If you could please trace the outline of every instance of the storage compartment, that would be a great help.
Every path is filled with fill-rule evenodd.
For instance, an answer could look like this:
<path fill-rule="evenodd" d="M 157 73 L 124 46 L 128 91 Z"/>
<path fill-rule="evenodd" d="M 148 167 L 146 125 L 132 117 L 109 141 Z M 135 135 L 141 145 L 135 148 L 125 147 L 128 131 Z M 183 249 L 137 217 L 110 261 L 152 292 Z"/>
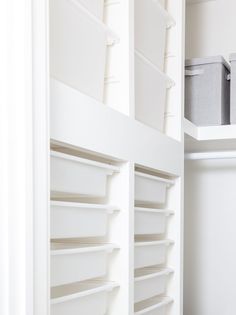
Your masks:
<path fill-rule="evenodd" d="M 136 271 L 135 275 L 134 292 L 134 301 L 135 303 L 151 298 L 155 296 L 161 295 L 165 293 L 168 279 L 169 276 L 172 271 L 171 269 L 160 270 L 150 269 L 146 269 L 144 270 L 140 270 Z"/>
<path fill-rule="evenodd" d="M 110 292 L 115 288 L 119 286 L 114 283 L 88 282 L 84 283 L 77 283 L 70 285 L 58 287 L 52 289 L 51 298 L 51 315 L 79 315 L 77 314 L 86 315 L 105 315 L 108 309 L 109 297 Z"/>
<path fill-rule="evenodd" d="M 163 131 L 164 125 L 164 114 L 166 105 L 166 101 L 167 89 L 172 86 L 172 81 L 163 73 L 140 54 L 136 52 L 135 55 L 135 115 L 136 119 L 158 130 Z"/>
<path fill-rule="evenodd" d="M 168 297 L 155 297 L 157 298 L 152 298 L 148 300 L 137 303 L 134 307 L 135 312 L 133 313 L 136 315 L 167 315 L 167 310 L 169 306 L 173 301 L 174 300 Z"/>
<path fill-rule="evenodd" d="M 160 205 L 165 203 L 166 201 L 167 190 L 170 186 L 174 184 L 174 181 L 147 174 L 139 172 L 135 172 L 135 202 L 138 204 L 154 204 Z"/>
<path fill-rule="evenodd" d="M 137 242 L 135 243 L 134 256 L 134 267 L 135 269 L 140 268 L 163 264 L 166 262 L 166 258 L 169 245 L 173 242 L 169 240 L 162 240 L 160 241 L 153 241 Z"/>
<path fill-rule="evenodd" d="M 80 3 L 94 15 L 101 20 L 103 19 L 104 4 L 104 0 L 75 0 L 78 1 Z"/>
<path fill-rule="evenodd" d="M 135 210 L 135 235 L 149 235 L 160 234 L 164 234 L 166 230 L 166 226 L 168 218 L 171 213 L 170 211 L 167 211 L 156 209 L 140 208 L 136 207 Z"/>
<path fill-rule="evenodd" d="M 154 64 L 157 68 L 158 67 L 162 72 L 164 68 L 164 61 L 166 45 L 166 38 L 167 28 L 174 24 L 173 20 L 166 12 L 161 4 L 163 4 L 163 1 L 160 2 L 156 0 L 135 0 L 135 48 Z"/>
<path fill-rule="evenodd" d="M 230 96 L 230 123 L 232 124 L 236 124 L 236 53 L 230 55 L 231 71 L 231 79 Z"/>
<path fill-rule="evenodd" d="M 83 203 L 65 202 L 51 201 L 51 239 L 74 238 L 97 237 L 105 236 L 107 232 L 108 223 L 108 219 L 109 215 L 113 213 L 117 208 L 112 206 L 106 205 L 89 204 Z"/>
<path fill-rule="evenodd" d="M 104 78 L 105 72 L 106 50 L 108 36 L 112 36 L 104 24 L 92 16 L 78 1 L 68 0 L 50 0 L 50 72 L 53 77 L 74 88 L 100 101 L 103 101 Z M 83 0 L 82 2 L 87 4 L 87 6 L 94 10 L 98 5 L 96 0 Z"/>
<path fill-rule="evenodd" d="M 51 253 L 51 286 L 57 286 L 71 283 L 100 277 L 105 276 L 107 271 L 108 259 L 108 255 L 114 250 L 115 246 L 111 244 L 104 245 L 84 244 L 86 245 L 76 244 L 71 244 L 53 243 Z"/>
<path fill-rule="evenodd" d="M 230 123 L 230 83 L 229 78 L 230 70 L 229 66 L 221 56 L 214 57 L 200 58 L 191 59 L 186 61 L 185 86 L 185 117 L 198 126 L 223 125 Z"/>
<path fill-rule="evenodd" d="M 51 192 L 59 194 L 75 194 L 80 196 L 95 197 L 106 197 L 107 181 L 107 177 L 115 172 L 119 170 L 118 167 L 90 160 L 80 158 L 62 153 L 51 151 Z"/>

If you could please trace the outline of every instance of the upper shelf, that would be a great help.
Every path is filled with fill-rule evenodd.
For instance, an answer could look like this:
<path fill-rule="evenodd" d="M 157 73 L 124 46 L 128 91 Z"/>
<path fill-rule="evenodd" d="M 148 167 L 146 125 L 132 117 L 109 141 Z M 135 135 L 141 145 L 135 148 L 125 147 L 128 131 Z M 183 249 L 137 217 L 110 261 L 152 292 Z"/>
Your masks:
<path fill-rule="evenodd" d="M 198 127 L 188 120 L 184 119 L 185 144 L 185 151 L 190 152 L 206 151 L 219 150 L 231 150 L 236 149 L 236 125 L 209 126 L 205 127 Z"/>

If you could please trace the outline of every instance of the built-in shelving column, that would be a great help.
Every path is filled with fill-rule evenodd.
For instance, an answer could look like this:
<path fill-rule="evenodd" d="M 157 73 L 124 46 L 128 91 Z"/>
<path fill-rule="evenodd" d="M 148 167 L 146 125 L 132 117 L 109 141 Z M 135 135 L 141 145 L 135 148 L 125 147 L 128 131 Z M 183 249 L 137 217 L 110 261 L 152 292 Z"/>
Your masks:
<path fill-rule="evenodd" d="M 53 285 L 58 286 L 58 280 L 66 270 L 58 274 L 60 255 L 73 252 L 80 255 L 86 251 L 93 252 L 92 243 L 104 250 L 109 251 L 107 259 L 108 272 L 92 275 L 98 267 L 90 267 L 99 260 L 92 255 L 83 265 L 93 279 L 105 282 L 103 289 L 109 292 L 107 314 L 112 315 L 128 315 L 139 314 L 139 309 L 146 309 L 150 305 L 147 297 L 138 295 L 147 293 L 151 288 L 150 279 L 154 288 L 155 303 L 157 307 L 166 309 L 171 304 L 171 315 L 180 315 L 179 310 L 181 291 L 180 281 L 181 249 L 181 216 L 182 184 L 179 178 L 182 174 L 182 158 L 181 129 L 182 99 L 180 78 L 182 74 L 180 70 L 182 57 L 178 40 L 182 38 L 180 32 L 181 8 L 170 1 L 168 6 L 163 6 L 163 1 L 148 1 L 155 13 L 152 17 L 154 23 L 152 29 L 148 31 L 149 40 L 153 41 L 157 31 L 164 35 L 167 28 L 171 25 L 175 30 L 169 41 L 176 56 L 168 56 L 167 66 L 164 70 L 164 60 L 165 40 L 162 40 L 161 67 L 149 61 L 149 56 L 134 50 L 134 6 L 139 0 L 105 0 L 103 20 L 93 16 L 82 5 L 83 1 L 66 0 L 52 0 L 56 7 L 60 2 L 63 6 L 59 10 L 60 14 L 56 18 L 58 23 L 65 16 L 63 38 L 55 25 L 53 39 L 56 47 L 53 61 L 57 62 L 58 46 L 63 50 L 57 71 L 65 77 L 51 80 L 51 136 L 53 149 L 69 156 L 60 158 L 76 164 L 85 164 L 90 167 L 104 168 L 104 162 L 109 173 L 106 193 L 102 197 L 82 191 L 97 186 L 92 171 L 84 177 L 80 192 L 60 191 L 56 193 L 52 186 L 51 223 L 59 222 L 58 227 L 69 221 L 70 211 L 64 212 L 64 220 L 55 221 L 53 214 L 57 213 L 57 207 L 65 207 L 89 211 L 100 210 L 114 212 L 109 218 L 108 231 L 107 235 L 90 234 L 91 222 L 86 219 L 80 229 L 85 235 L 72 235 L 77 219 L 70 221 L 68 231 L 69 237 L 58 238 L 52 235 L 55 244 L 51 252 L 52 271 L 57 273 L 58 278 L 52 278 Z M 138 67 L 134 69 L 134 65 L 140 56 L 142 61 L 140 79 L 142 91 L 142 104 L 145 115 L 147 98 L 150 106 L 148 115 L 154 125 L 136 117 L 137 99 L 135 105 L 134 94 L 135 77 Z M 65 179 L 72 188 L 77 180 L 68 165 L 58 165 L 51 178 L 51 186 L 57 180 L 62 168 L 66 167 Z M 173 88 L 173 96 L 167 98 L 171 114 L 165 119 L 169 121 L 164 129 L 164 113 L 166 90 L 172 83 L 172 79 L 179 81 Z M 145 216 L 157 218 L 157 225 L 162 225 L 161 231 L 152 226 L 152 220 L 138 226 L 137 219 Z M 54 292 L 53 305 L 58 305 L 63 302 L 65 292 L 58 288 Z M 69 279 L 78 282 L 73 289 L 81 296 L 77 291 L 83 278 L 83 273 L 78 277 L 81 267 Z M 99 57 L 103 63 L 105 54 L 105 79 L 96 62 L 92 67 L 90 63 Z M 81 77 L 83 67 L 90 70 L 94 68 L 94 77 Z M 85 30 L 90 36 L 86 39 L 80 34 L 82 21 L 87 26 Z M 65 35 L 71 32 L 82 41 L 78 44 Z M 165 25 L 159 31 L 156 17 L 160 18 Z M 147 13 L 143 26 L 148 25 L 149 17 Z M 165 234 L 165 222 L 169 222 L 167 231 Z M 76 26 L 70 24 L 73 16 Z M 148 93 L 150 85 L 154 94 Z M 80 64 L 76 70 L 78 55 Z M 95 78 L 99 70 L 99 81 Z M 96 55 L 96 45 L 100 47 Z M 72 262 L 67 264 L 72 270 Z M 82 173 L 78 173 L 76 177 L 80 178 Z M 142 20 L 142 8 L 139 16 Z M 62 240 L 65 245 L 58 245 Z M 50 315 L 57 315 L 56 310 Z M 153 234 L 148 230 L 154 228 Z M 136 85 L 136 93 L 140 89 Z M 142 1 L 141 6 L 148 2 Z M 174 18 L 178 24 L 173 24 Z M 168 294 L 168 299 L 162 294 Z M 165 74 L 166 68 L 169 76 Z M 84 53 L 79 53 L 82 48 Z"/>
<path fill-rule="evenodd" d="M 164 314 L 181 314 L 179 309 L 181 292 L 181 288 L 179 284 L 180 278 L 181 255 L 180 252 L 180 241 L 181 227 L 179 223 L 180 213 L 180 207 L 177 206 L 180 202 L 179 180 L 172 176 L 166 176 L 157 171 L 148 172 L 139 168 L 135 173 L 135 193 L 134 236 L 135 240 L 134 253 L 134 292 L 135 314 L 145 314 L 152 310 L 158 310 Z"/>
<path fill-rule="evenodd" d="M 130 237 L 130 198 L 132 187 L 132 165 L 123 163 L 94 154 L 86 154 L 78 150 L 52 144 L 51 159 L 51 198 L 50 219 L 51 252 L 50 256 L 51 274 L 50 284 L 51 288 L 51 315 L 82 312 L 101 314 L 108 312 L 112 315 L 121 312 L 126 314 L 130 304 L 130 296 L 129 285 L 130 281 L 129 264 L 133 261 L 129 251 Z"/>

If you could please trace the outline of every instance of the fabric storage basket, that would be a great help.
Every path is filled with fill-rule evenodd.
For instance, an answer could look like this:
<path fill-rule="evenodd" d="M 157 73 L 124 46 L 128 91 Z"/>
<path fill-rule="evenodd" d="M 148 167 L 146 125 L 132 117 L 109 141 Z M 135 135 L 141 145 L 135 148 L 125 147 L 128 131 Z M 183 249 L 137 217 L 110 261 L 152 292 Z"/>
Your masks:
<path fill-rule="evenodd" d="M 103 18 L 104 0 L 75 0 L 78 1 L 80 3 L 94 15 L 101 20 L 103 19 Z"/>
<path fill-rule="evenodd" d="M 166 43 L 167 28 L 174 25 L 174 20 L 170 17 L 161 4 L 158 0 L 135 0 L 135 48 L 154 64 L 157 67 L 162 71 L 164 68 L 164 62 Z"/>
<path fill-rule="evenodd" d="M 94 237 L 98 237 L 105 236 L 107 232 L 108 220 L 108 216 L 114 212 L 118 208 L 111 206 L 107 205 L 103 205 L 80 203 L 69 202 L 51 201 L 51 239 L 76 238 Z"/>
<path fill-rule="evenodd" d="M 167 189 L 175 183 L 171 180 L 165 179 L 155 176 L 139 172 L 135 172 L 135 199 L 136 203 L 141 204 L 164 204 L 166 201 Z"/>
<path fill-rule="evenodd" d="M 135 242 L 134 257 L 134 268 L 136 269 L 141 268 L 158 265 L 164 264 L 166 262 L 166 258 L 169 245 L 173 242 L 169 240 L 162 240 L 160 241 L 151 241 L 139 242 Z"/>
<path fill-rule="evenodd" d="M 198 126 L 224 125 L 230 123 L 230 83 L 229 78 L 230 70 L 229 66 L 221 56 L 214 57 L 200 58 L 186 60 L 185 75 L 185 117 Z"/>
<path fill-rule="evenodd" d="M 116 284 L 110 283 L 89 282 L 87 283 L 78 283 L 67 286 L 58 287 L 52 289 L 51 308 L 51 315 L 76 315 L 80 314 L 93 315 L 103 315 L 107 313 L 109 299 L 109 295 L 112 290 L 118 286 Z"/>
<path fill-rule="evenodd" d="M 51 191 L 58 194 L 62 193 L 69 194 L 74 194 L 82 196 L 97 197 L 105 197 L 106 193 L 107 185 L 107 177 L 120 169 L 116 167 L 111 165 L 98 162 L 90 160 L 80 158 L 70 155 L 62 153 L 51 151 Z"/>
<path fill-rule="evenodd" d="M 56 243 L 52 244 L 51 257 L 51 286 L 57 286 L 90 279 L 101 277 L 105 275 L 107 271 L 108 257 L 109 253 L 111 253 L 115 247 L 115 246 L 111 244 L 103 245 L 99 245 L 87 244 L 83 245 L 73 244 L 67 244 Z"/>
<path fill-rule="evenodd" d="M 95 98 L 99 101 L 103 100 L 104 79 L 107 41 L 108 36 L 112 36 L 109 32 L 105 25 L 91 15 L 78 1 L 70 0 L 50 0 L 50 72 L 53 77 L 91 97 Z M 94 2 L 91 0 L 90 3 Z M 84 0 L 83 2 L 88 2 Z"/>
<path fill-rule="evenodd" d="M 136 207 L 135 210 L 135 235 L 147 235 L 164 234 L 166 230 L 166 226 L 168 217 L 171 213 L 170 211 L 166 211 L 162 210 L 145 208 L 140 208 Z"/>
<path fill-rule="evenodd" d="M 172 271 L 171 269 L 166 269 L 158 271 L 154 270 L 147 270 L 143 271 L 143 270 L 137 272 L 135 276 L 134 291 L 134 303 L 135 303 L 151 298 L 155 296 L 161 295 L 165 293 L 168 279 L 169 276 Z"/>
<path fill-rule="evenodd" d="M 230 97 L 230 123 L 232 124 L 236 124 L 236 53 L 230 55 L 231 71 L 231 80 Z"/>
<path fill-rule="evenodd" d="M 165 74 L 160 71 L 143 56 L 137 52 L 135 54 L 135 118 L 140 121 L 158 130 L 163 131 L 164 125 L 164 117 L 166 102 L 167 89 L 172 86 L 172 82 Z"/>
<path fill-rule="evenodd" d="M 157 298 L 152 298 L 148 300 L 140 302 L 135 304 L 134 308 L 135 310 L 134 315 L 167 315 L 167 310 L 169 306 L 173 301 L 173 299 L 168 297 L 155 297 Z"/>

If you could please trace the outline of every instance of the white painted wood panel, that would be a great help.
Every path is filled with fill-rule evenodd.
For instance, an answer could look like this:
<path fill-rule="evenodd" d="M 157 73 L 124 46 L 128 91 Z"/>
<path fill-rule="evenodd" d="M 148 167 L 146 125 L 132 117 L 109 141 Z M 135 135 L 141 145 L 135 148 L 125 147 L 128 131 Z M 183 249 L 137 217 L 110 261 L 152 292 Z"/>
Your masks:
<path fill-rule="evenodd" d="M 181 143 L 170 138 L 159 132 L 100 103 L 57 81 L 52 80 L 51 83 L 51 138 L 55 141 L 64 142 L 88 150 L 93 151 L 122 160 L 131 160 L 137 164 L 166 173 L 177 175 L 181 175 L 181 162 L 183 151 Z"/>
<path fill-rule="evenodd" d="M 194 161 L 186 162 L 185 175 L 185 247 L 184 275 L 185 283 L 184 295 L 185 299 L 184 306 L 184 314 L 200 315 L 207 315 L 211 314 L 220 315 L 230 315 L 236 313 L 236 307 L 235 302 L 236 298 L 235 283 L 236 273 L 235 269 L 236 261 L 236 252 L 235 247 L 236 231 L 235 227 L 236 215 L 235 178 L 236 180 L 236 160 L 222 160 Z"/>

